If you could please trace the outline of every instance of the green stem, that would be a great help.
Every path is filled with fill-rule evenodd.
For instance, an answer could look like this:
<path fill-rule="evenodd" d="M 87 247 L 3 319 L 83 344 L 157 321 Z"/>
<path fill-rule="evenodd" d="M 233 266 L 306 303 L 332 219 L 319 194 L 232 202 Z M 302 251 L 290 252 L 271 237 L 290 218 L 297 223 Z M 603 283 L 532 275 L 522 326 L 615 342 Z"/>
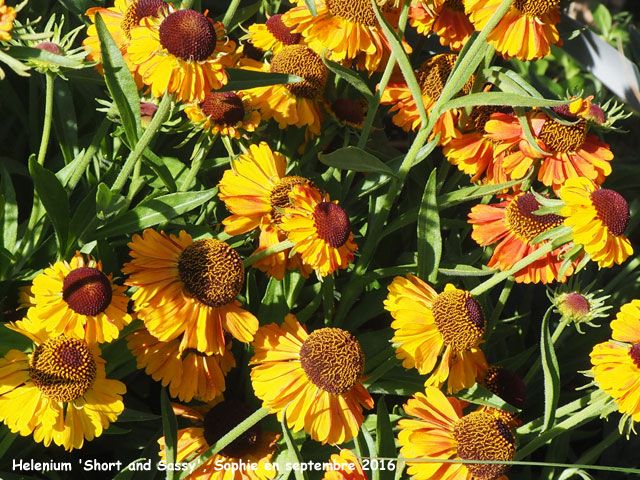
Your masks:
<path fill-rule="evenodd" d="M 187 191 L 196 177 L 201 167 L 206 156 L 211 149 L 217 138 L 217 136 L 211 138 L 208 134 L 203 144 L 200 145 L 197 152 L 194 152 L 192 163 L 189 171 L 178 190 L 181 192 Z"/>
<path fill-rule="evenodd" d="M 231 0 L 231 3 L 230 3 L 222 20 L 223 25 L 227 28 L 228 28 L 229 23 L 233 18 L 241 2 L 241 0 Z"/>
<path fill-rule="evenodd" d="M 284 240 L 263 250 L 259 251 L 248 257 L 244 261 L 244 266 L 245 268 L 250 266 L 254 263 L 268 256 L 285 250 L 294 247 L 292 246 L 296 245 L 288 240 Z"/>
<path fill-rule="evenodd" d="M 334 311 L 334 300 L 335 302 L 334 289 L 335 285 L 334 283 L 334 279 L 332 275 L 327 275 L 323 280 L 322 284 L 321 289 L 323 300 L 323 304 L 324 320 L 325 326 L 331 325 L 331 321 L 333 317 Z"/>
<path fill-rule="evenodd" d="M 163 97 L 159 105 L 158 109 L 155 113 L 151 122 L 135 146 L 134 150 L 130 154 L 118 175 L 111 188 L 111 192 L 118 193 L 122 190 L 133 170 L 135 165 L 139 162 L 144 151 L 167 118 L 172 104 L 172 95 L 166 93 Z"/>
<path fill-rule="evenodd" d="M 523 380 L 526 385 L 528 385 L 536 373 L 541 364 L 541 360 L 539 357 L 530 368 Z M 561 321 L 556 327 L 551 337 L 551 342 L 555 345 L 560 336 L 566 327 L 570 322 L 566 321 Z"/>
<path fill-rule="evenodd" d="M 81 179 L 103 139 L 106 135 L 112 122 L 105 117 L 96 132 L 90 145 L 84 153 L 81 160 L 74 170 L 67 184 L 68 190 L 73 191 Z"/>
<path fill-rule="evenodd" d="M 41 140 L 37 160 L 40 165 L 43 165 L 46 155 L 50 137 L 53 109 L 53 99 L 54 89 L 55 73 L 47 72 L 45 76 L 46 81 L 45 86 L 45 109 Z"/>

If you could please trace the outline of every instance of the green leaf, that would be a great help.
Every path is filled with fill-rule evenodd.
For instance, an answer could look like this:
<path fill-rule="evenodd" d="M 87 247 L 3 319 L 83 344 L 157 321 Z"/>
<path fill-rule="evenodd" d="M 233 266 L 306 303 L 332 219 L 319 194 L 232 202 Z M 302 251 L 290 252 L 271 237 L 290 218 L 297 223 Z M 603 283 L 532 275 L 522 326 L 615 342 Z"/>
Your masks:
<path fill-rule="evenodd" d="M 3 165 L 0 169 L 1 176 L 0 179 L 0 195 L 3 199 L 2 206 L 2 210 L 0 214 L 2 229 L 1 245 L 5 247 L 8 251 L 12 252 L 16 245 L 18 225 L 18 207 L 15 192 L 9 172 Z"/>
<path fill-rule="evenodd" d="M 126 235 L 166 222 L 203 204 L 216 195 L 217 188 L 195 192 L 178 192 L 165 195 L 146 201 L 122 215 L 117 217 L 93 234 L 90 238 L 109 237 L 120 235 Z"/>
<path fill-rule="evenodd" d="M 104 220 L 117 214 L 126 203 L 126 199 L 122 195 L 113 193 L 105 183 L 101 182 L 97 187 L 96 196 L 96 215 L 99 220 Z"/>
<path fill-rule="evenodd" d="M 143 163 L 153 170 L 154 172 L 170 193 L 177 192 L 177 187 L 174 178 L 169 169 L 165 164 L 162 159 L 155 154 L 148 148 L 144 152 L 142 159 Z"/>
<path fill-rule="evenodd" d="M 570 100 L 551 100 L 513 93 L 503 92 L 483 92 L 481 93 L 474 93 L 453 99 L 445 103 L 442 107 L 443 111 L 455 108 L 463 108 L 481 105 L 493 105 L 519 107 L 551 107 L 569 104 Z"/>
<path fill-rule="evenodd" d="M 438 269 L 442 253 L 442 238 L 440 228 L 440 217 L 436 197 L 436 169 L 434 168 L 430 175 L 424 190 L 418 215 L 417 228 L 417 272 L 419 277 L 433 283 L 437 280 Z"/>
<path fill-rule="evenodd" d="M 494 66 L 483 70 L 483 74 L 489 81 L 497 86 L 501 91 L 539 98 L 543 98 L 541 94 L 530 84 L 523 78 L 514 71 L 504 67 Z"/>
<path fill-rule="evenodd" d="M 33 155 L 29 160 L 29 169 L 34 185 L 36 191 L 54 228 L 59 247 L 59 251 L 62 255 L 66 250 L 66 245 L 68 237 L 70 210 L 67 195 L 64 189 L 55 174 L 38 164 L 37 161 Z"/>
<path fill-rule="evenodd" d="M 104 23 L 99 13 L 95 14 L 95 22 L 100 44 L 105 82 L 118 110 L 119 115 L 130 147 L 133 148 L 141 134 L 140 99 L 135 81 L 126 64 L 119 49 Z"/>
<path fill-rule="evenodd" d="M 506 402 L 501 398 L 490 391 L 479 385 L 475 383 L 475 385 L 467 389 L 458 392 L 457 397 L 472 403 L 486 406 L 502 410 L 508 412 L 519 412 L 520 410 Z"/>
<path fill-rule="evenodd" d="M 361 76 L 353 70 L 343 66 L 326 58 L 323 53 L 322 59 L 327 68 L 346 81 L 362 94 L 368 102 L 372 102 L 374 95 Z"/>
<path fill-rule="evenodd" d="M 123 412 L 117 417 L 117 422 L 137 422 L 154 421 L 162 417 L 161 416 L 153 414 L 146 412 L 135 410 L 129 408 L 125 408 Z"/>
<path fill-rule="evenodd" d="M 283 434 L 288 450 L 293 457 L 293 462 L 300 464 L 305 463 L 287 425 L 286 416 L 286 406 L 283 412 L 281 423 L 281 426 Z M 308 480 L 308 474 L 304 471 L 294 469 L 294 475 L 297 480 Z"/>
<path fill-rule="evenodd" d="M 518 179 L 503 183 L 492 185 L 482 185 L 466 187 L 461 189 L 438 196 L 437 201 L 441 211 L 445 209 L 467 201 L 483 197 L 489 195 L 500 193 L 505 189 L 522 182 L 522 179 Z"/>
<path fill-rule="evenodd" d="M 84 68 L 90 65 L 77 58 L 69 57 L 52 53 L 42 49 L 24 46 L 12 46 L 7 49 L 13 58 L 21 60 L 28 60 L 46 63 L 55 66 L 74 69 Z"/>
<path fill-rule="evenodd" d="M 315 3 L 315 0 L 304 0 L 305 2 L 305 4 L 309 10 L 312 16 L 315 17 L 317 16 L 317 11 Z"/>
<path fill-rule="evenodd" d="M 549 328 L 549 320 L 552 309 L 551 306 L 545 314 L 542 321 L 540 345 L 542 366 L 544 383 L 544 421 L 541 432 L 548 430 L 553 425 L 555 418 L 555 412 L 558 404 L 560 385 L 560 378 L 559 367 L 552 340 Z"/>
<path fill-rule="evenodd" d="M 395 441 L 392 427 L 384 396 L 377 401 L 376 429 L 377 457 L 396 457 L 397 454 L 395 446 Z M 392 470 L 386 468 L 382 469 L 378 469 L 380 480 L 393 480 L 396 473 Z"/>
<path fill-rule="evenodd" d="M 305 80 L 297 75 L 291 75 L 279 73 L 270 73 L 250 70 L 231 68 L 225 70 L 229 76 L 229 82 L 216 91 L 220 92 L 241 90 L 245 90 L 253 88 L 274 85 L 295 83 Z"/>
<path fill-rule="evenodd" d="M 65 164 L 71 163 L 78 148 L 78 137 L 76 113 L 71 89 L 69 83 L 58 81 L 54 89 L 54 98 L 55 108 L 53 108 L 53 124 L 60 148 L 63 155 Z"/>
<path fill-rule="evenodd" d="M 173 410 L 165 388 L 163 388 L 161 392 L 161 403 L 162 423 L 165 442 L 165 459 L 167 464 L 175 463 L 177 454 L 177 420 Z M 173 480 L 174 476 L 174 470 L 166 470 L 166 480 Z"/>
<path fill-rule="evenodd" d="M 604 37 L 608 37 L 612 26 L 612 18 L 611 14 L 605 5 L 599 2 L 592 11 L 593 15 L 593 19 L 598 28 Z"/>
<path fill-rule="evenodd" d="M 373 155 L 355 146 L 347 146 L 336 150 L 328 154 L 318 154 L 318 158 L 323 164 L 340 169 L 347 170 L 351 170 L 359 172 L 373 172 L 380 173 L 391 176 L 396 176 L 390 167 Z"/>
<path fill-rule="evenodd" d="M 230 21 L 225 23 L 226 29 L 226 33 L 230 33 L 250 18 L 254 16 L 258 11 L 262 5 L 263 2 L 261 0 L 257 2 L 246 6 L 235 11 Z"/>

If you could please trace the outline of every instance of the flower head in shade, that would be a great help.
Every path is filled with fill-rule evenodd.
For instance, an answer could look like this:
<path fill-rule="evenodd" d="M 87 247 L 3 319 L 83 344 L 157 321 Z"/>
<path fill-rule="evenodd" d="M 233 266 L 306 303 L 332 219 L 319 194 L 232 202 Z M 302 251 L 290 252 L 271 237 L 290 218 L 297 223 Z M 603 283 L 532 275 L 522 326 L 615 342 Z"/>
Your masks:
<path fill-rule="evenodd" d="M 112 274 L 106 275 L 102 270 L 102 262 L 77 252 L 69 262 L 59 261 L 34 278 L 31 290 L 33 306 L 29 307 L 28 316 L 35 321 L 40 319 L 45 329 L 54 336 L 64 334 L 70 337 L 82 339 L 90 344 L 110 342 L 117 338 L 121 329 L 132 321 L 132 316 L 126 312 L 129 300 L 125 293 L 125 287 L 115 285 L 112 281 Z"/>
<path fill-rule="evenodd" d="M 620 412 L 633 418 L 636 422 L 640 421 L 640 300 L 635 299 L 620 308 L 615 320 L 611 322 L 612 334 L 612 340 L 596 345 L 590 354 L 594 379 L 599 388 L 616 400 Z"/>
<path fill-rule="evenodd" d="M 126 388 L 122 382 L 105 378 L 105 362 L 100 356 L 98 345 L 89 345 L 83 340 L 62 335 L 51 335 L 41 322 L 25 319 L 7 327 L 30 338 L 35 344 L 33 352 L 28 354 L 17 350 L 10 350 L 0 361 L 0 418 L 12 432 L 25 436 L 32 434 L 35 441 L 48 447 L 52 442 L 70 451 L 82 447 L 85 440 L 90 441 L 102 434 L 124 409 L 122 398 Z"/>
<path fill-rule="evenodd" d="M 185 402 L 195 399 L 206 402 L 211 401 L 226 390 L 225 376 L 235 364 L 235 360 L 228 341 L 223 355 L 214 354 L 208 355 L 191 348 L 180 353 L 180 339 L 178 338 L 165 342 L 160 341 L 150 334 L 146 329 L 142 328 L 127 336 L 127 345 L 129 349 L 136 358 L 137 368 L 142 369 L 156 381 L 161 381 L 163 386 L 169 386 L 169 394 Z"/>
<path fill-rule="evenodd" d="M 288 314 L 281 328 L 273 323 L 260 328 L 253 342 L 255 354 L 250 362 L 252 366 L 251 379 L 256 396 L 282 420 L 285 408 L 288 426 L 294 431 L 305 430 L 315 440 L 323 443 L 338 444 L 348 441 L 356 436 L 363 421 L 362 406 L 371 410 L 374 401 L 360 381 L 364 368 L 364 355 L 357 340 L 347 331 L 337 328 L 322 328 L 309 333 L 301 326 L 293 315 Z"/>
<path fill-rule="evenodd" d="M 182 336 L 179 347 L 180 353 L 191 348 L 203 353 L 224 355 L 225 351 L 225 330 L 241 342 L 250 342 L 258 327 L 258 321 L 254 315 L 240 307 L 240 303 L 236 298 L 242 289 L 245 279 L 243 261 L 237 252 L 226 243 L 215 239 L 203 239 L 195 241 L 183 229 L 178 236 L 159 233 L 152 229 L 146 229 L 141 236 L 136 233 L 128 244 L 131 250 L 132 261 L 124 265 L 123 272 L 128 275 L 127 285 L 138 287 L 133 295 L 134 309 L 152 335 L 164 343 Z"/>
<path fill-rule="evenodd" d="M 556 214 L 537 215 L 533 213 L 541 207 L 533 192 L 513 194 L 500 195 L 501 203 L 487 205 L 481 204 L 474 206 L 469 214 L 469 221 L 473 228 L 471 236 L 481 247 L 497 243 L 488 265 L 491 269 L 495 267 L 503 271 L 508 270 L 520 260 L 542 247 L 547 242 L 531 243 L 537 236 L 563 224 L 564 219 Z M 555 281 L 564 282 L 573 272 L 573 265 L 560 275 L 560 270 L 563 263 L 562 254 L 565 247 L 559 247 L 514 274 L 515 281 L 519 283 L 550 283 Z"/>
<path fill-rule="evenodd" d="M 294 248 L 301 256 L 303 262 L 307 265 L 318 271 L 321 276 L 329 275 L 338 269 L 345 269 L 354 259 L 353 252 L 357 249 L 357 245 L 353 242 L 353 235 L 347 213 L 339 206 L 337 201 L 330 201 L 329 195 L 309 185 L 295 185 L 290 194 L 291 206 L 285 208 L 281 220 L 280 228 L 287 234 L 287 238 L 295 244 Z"/>
<path fill-rule="evenodd" d="M 204 100 L 191 103 L 185 107 L 185 112 L 188 118 L 213 135 L 221 134 L 238 140 L 244 132 L 254 132 L 261 120 L 260 113 L 253 106 L 249 98 L 239 92 L 218 92 L 212 91 L 205 95 Z"/>
<path fill-rule="evenodd" d="M 597 262 L 600 267 L 610 267 L 614 264 L 622 264 L 634 251 L 629 241 L 624 235 L 630 216 L 629 207 L 624 198 L 618 193 L 612 190 L 599 188 L 587 178 L 573 178 L 566 181 L 560 191 L 560 198 L 565 202 L 566 206 L 562 207 L 561 213 L 565 218 L 564 224 L 571 227 L 573 239 L 576 244 L 581 244 L 593 261 Z"/>
<path fill-rule="evenodd" d="M 466 41 L 474 30 L 473 26 L 470 22 L 464 10 L 463 0 L 414 0 L 410 5 L 409 19 L 411 26 L 415 27 L 418 32 L 426 36 L 433 32 L 438 36 L 442 46 L 447 46 L 453 51 L 459 52 Z"/>
<path fill-rule="evenodd" d="M 549 54 L 551 45 L 563 45 L 556 26 L 560 21 L 560 0 L 515 0 L 510 8 L 487 38 L 488 42 L 506 59 L 514 57 L 525 61 L 541 58 Z M 501 0 L 463 0 L 466 12 L 469 16 L 471 22 L 477 31 L 481 31 L 501 4 Z"/>
<path fill-rule="evenodd" d="M 276 14 L 268 18 L 265 24 L 253 24 L 248 27 L 248 35 L 243 38 L 248 38 L 252 45 L 264 51 L 270 51 L 276 54 L 286 46 L 291 45 L 300 44 L 302 40 L 301 34 L 292 32 L 293 28 L 284 24 L 282 18 L 282 14 Z"/>
<path fill-rule="evenodd" d="M 434 387 L 426 387 L 425 393 L 417 392 L 404 406 L 404 410 L 411 418 L 399 420 L 398 442 L 401 454 L 408 459 L 452 459 L 491 461 L 511 461 L 514 457 L 516 446 L 515 438 L 508 424 L 500 417 L 484 411 L 478 411 L 463 415 L 462 410 L 466 403 L 455 398 L 446 396 Z M 493 464 L 418 462 L 407 460 L 408 472 L 416 480 L 497 480 L 508 470 L 508 465 L 497 463 Z"/>
<path fill-rule="evenodd" d="M 178 100 L 185 102 L 202 101 L 208 93 L 226 84 L 228 79 L 225 68 L 232 65 L 231 53 L 235 50 L 235 43 L 225 38 L 224 26 L 220 23 L 214 23 L 201 13 L 191 10 L 179 10 L 172 12 L 162 11 L 160 18 L 146 17 L 139 26 L 135 26 L 130 30 L 131 40 L 127 48 L 127 54 L 144 84 L 150 86 L 152 95 L 159 98 L 166 93 L 175 93 Z"/>
<path fill-rule="evenodd" d="M 393 342 L 396 348 L 396 357 L 401 359 L 405 368 L 416 368 L 421 375 L 431 374 L 425 384 L 440 387 L 447 381 L 447 392 L 455 392 L 472 386 L 480 373 L 488 368 L 484 354 L 478 347 L 485 330 L 485 320 L 482 308 L 469 292 L 458 289 L 449 284 L 445 288 L 444 292 L 438 294 L 427 283 L 412 275 L 405 277 L 395 277 L 389 288 L 389 293 L 384 302 L 385 309 L 389 311 L 394 319 L 391 326 L 394 330 Z"/>
<path fill-rule="evenodd" d="M 341 449 L 339 454 L 332 454 L 329 460 L 331 467 L 325 470 L 323 480 L 368 480 L 368 477 L 364 471 L 358 459 L 352 451 L 347 449 Z"/>
<path fill-rule="evenodd" d="M 512 406 L 520 410 L 524 408 L 527 390 L 524 382 L 515 372 L 499 366 L 491 366 L 484 374 L 481 380 L 482 385 L 488 390 L 493 393 Z M 505 411 L 491 407 L 482 406 L 477 410 L 482 411 L 486 411 L 500 417 L 512 428 L 516 428 L 522 424 L 518 417 L 518 413 Z"/>
<path fill-rule="evenodd" d="M 266 480 L 274 478 L 277 472 L 271 462 L 277 447 L 276 443 L 280 436 L 277 432 L 264 431 L 258 423 L 241 435 L 235 440 L 196 468 L 193 472 L 186 476 L 184 480 Z M 178 430 L 177 440 L 176 462 L 189 462 L 202 453 L 244 420 L 253 412 L 240 401 L 211 401 L 213 405 L 204 412 L 186 407 L 178 407 L 188 418 L 197 420 L 197 426 Z M 160 455 L 165 461 L 165 438 L 161 437 L 158 441 L 160 448 Z M 178 408 L 174 404 L 174 411 Z"/>
<path fill-rule="evenodd" d="M 326 98 L 323 102 L 326 110 L 333 119 L 341 125 L 347 125 L 360 130 L 363 128 L 368 105 L 365 101 L 358 101 L 347 98 L 338 98 L 330 103 Z"/>

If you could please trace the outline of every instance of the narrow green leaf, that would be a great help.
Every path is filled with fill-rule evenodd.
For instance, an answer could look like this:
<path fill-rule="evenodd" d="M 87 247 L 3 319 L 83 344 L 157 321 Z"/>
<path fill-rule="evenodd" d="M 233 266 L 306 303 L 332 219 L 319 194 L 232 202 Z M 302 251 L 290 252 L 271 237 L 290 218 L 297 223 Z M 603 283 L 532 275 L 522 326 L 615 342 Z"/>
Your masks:
<path fill-rule="evenodd" d="M 340 169 L 347 170 L 351 170 L 361 172 L 376 172 L 391 176 L 395 176 L 390 167 L 373 155 L 355 146 L 348 146 L 336 150 L 328 154 L 318 154 L 318 158 L 323 164 Z"/>
<path fill-rule="evenodd" d="M 493 105 L 519 107 L 551 107 L 569 104 L 570 100 L 551 100 L 513 93 L 503 92 L 483 92 L 481 93 L 474 93 L 453 99 L 445 103 L 442 107 L 443 110 L 458 108 L 463 108 L 481 105 Z"/>
<path fill-rule="evenodd" d="M 492 83 L 504 92 L 516 93 L 517 94 L 539 98 L 543 98 L 541 94 L 530 84 L 523 78 L 514 71 L 504 67 L 494 66 L 483 70 L 483 75 Z"/>
<path fill-rule="evenodd" d="M 85 64 L 84 61 L 76 58 L 67 57 L 49 52 L 45 50 L 32 47 L 22 46 L 12 46 L 7 49 L 13 58 L 21 60 L 29 60 L 41 62 L 60 67 L 75 69 L 87 67 L 92 64 Z"/>
<path fill-rule="evenodd" d="M 524 134 L 527 141 L 533 149 L 544 156 L 549 156 L 550 154 L 542 149 L 538 144 L 533 134 L 529 120 L 524 111 L 521 107 L 514 107 L 514 111 L 517 117 L 522 128 Z"/>
<path fill-rule="evenodd" d="M 193 209 L 203 204 L 217 194 L 217 187 L 209 190 L 194 192 L 182 192 L 172 193 L 149 200 L 120 216 L 114 219 L 102 228 L 96 231 L 91 238 L 106 237 L 128 234 L 168 221 Z"/>
<path fill-rule="evenodd" d="M 78 149 L 78 136 L 76 111 L 74 106 L 72 93 L 69 82 L 58 82 L 55 87 L 54 92 L 54 101 L 55 107 L 53 110 L 54 119 L 53 124 L 60 148 L 63 155 L 65 164 L 71 163 Z"/>
<path fill-rule="evenodd" d="M 506 402 L 501 398 L 490 391 L 481 386 L 476 383 L 470 388 L 460 391 L 456 396 L 471 403 L 477 404 L 499 409 L 508 412 L 519 412 L 520 410 Z"/>
<path fill-rule="evenodd" d="M 367 85 L 365 81 L 358 73 L 351 69 L 343 66 L 326 58 L 323 53 L 322 59 L 327 68 L 346 81 L 362 94 L 368 102 L 372 102 L 374 95 L 373 93 Z"/>
<path fill-rule="evenodd" d="M 231 32 L 250 18 L 254 16 L 258 11 L 262 5 L 263 2 L 260 0 L 254 3 L 238 9 L 234 14 L 229 22 L 225 24 L 227 33 Z"/>
<path fill-rule="evenodd" d="M 140 99 L 135 81 L 126 64 L 119 49 L 104 23 L 99 13 L 95 14 L 95 22 L 100 44 L 105 82 L 117 108 L 129 145 L 133 148 L 141 134 Z"/>
<path fill-rule="evenodd" d="M 550 307 L 545 314 L 542 321 L 541 330 L 540 348 L 541 352 L 541 361 L 543 373 L 544 385 L 544 422 L 542 428 L 542 432 L 548 430 L 553 424 L 555 420 L 555 414 L 559 397 L 560 383 L 560 378 L 559 367 L 552 340 L 549 327 L 549 319 L 551 315 L 552 308 Z"/>
<path fill-rule="evenodd" d="M 518 179 L 503 183 L 492 185 L 480 185 L 467 187 L 438 196 L 437 203 L 441 210 L 448 208 L 467 201 L 483 197 L 483 196 L 496 194 L 509 187 L 522 182 L 522 179 Z"/>
<path fill-rule="evenodd" d="M 70 212 L 67 194 L 55 175 L 55 174 L 38 164 L 36 158 L 32 156 L 29 160 L 29 169 L 34 185 L 34 187 L 43 205 L 55 231 L 60 253 L 65 253 L 68 235 Z"/>
<path fill-rule="evenodd" d="M 161 158 L 156 155 L 148 148 L 144 152 L 142 160 L 144 164 L 151 168 L 170 193 L 177 192 L 177 187 L 174 178 L 170 171 Z"/>
<path fill-rule="evenodd" d="M 424 190 L 418 215 L 417 228 L 417 272 L 419 277 L 433 283 L 437 280 L 438 269 L 442 253 L 442 238 L 440 228 L 440 217 L 436 197 L 436 169 L 434 168 L 430 175 Z"/>
<path fill-rule="evenodd" d="M 304 0 L 306 5 L 313 17 L 316 17 L 317 15 L 317 11 L 315 3 L 315 0 Z"/>
<path fill-rule="evenodd" d="M 376 431 L 377 457 L 394 457 L 397 455 L 393 431 L 386 404 L 384 397 L 377 400 Z M 387 468 L 378 468 L 380 480 L 393 480 L 395 474 L 394 471 Z"/>
<path fill-rule="evenodd" d="M 293 457 L 293 461 L 299 464 L 305 463 L 296 444 L 295 443 L 287 424 L 286 417 L 286 407 L 282 414 L 281 426 L 283 434 L 288 450 Z M 308 474 L 304 471 L 294 469 L 294 473 L 296 480 L 308 480 Z"/>
<path fill-rule="evenodd" d="M 117 214 L 126 204 L 126 200 L 122 195 L 115 193 L 115 195 L 105 183 L 101 182 L 97 187 L 96 196 L 96 215 L 99 220 L 104 220 Z"/>
<path fill-rule="evenodd" d="M 165 388 L 162 388 L 161 395 L 161 403 L 162 423 L 165 442 L 165 459 L 168 465 L 175 463 L 177 454 L 177 420 Z M 173 480 L 174 476 L 174 470 L 166 470 L 166 480 Z"/>
<path fill-rule="evenodd" d="M 119 415 L 117 419 L 118 423 L 123 422 L 137 422 L 154 421 L 162 417 L 161 416 L 142 411 L 140 411 L 128 408 L 125 408 L 123 412 Z"/>
<path fill-rule="evenodd" d="M 605 5 L 599 2 L 592 11 L 593 15 L 593 19 L 598 28 L 604 37 L 608 37 L 612 26 L 613 22 L 611 14 Z"/>
<path fill-rule="evenodd" d="M 3 165 L 0 169 L 1 178 L 0 179 L 0 194 L 3 198 L 2 210 L 0 213 L 2 229 L 2 244 L 8 251 L 12 252 L 16 245 L 18 225 L 18 207 L 15 192 L 9 172 Z"/>
<path fill-rule="evenodd" d="M 229 82 L 216 91 L 220 92 L 242 90 L 259 87 L 282 84 L 296 83 L 305 80 L 298 76 L 279 73 L 270 73 L 250 70 L 231 68 L 225 70 L 229 76 Z"/>

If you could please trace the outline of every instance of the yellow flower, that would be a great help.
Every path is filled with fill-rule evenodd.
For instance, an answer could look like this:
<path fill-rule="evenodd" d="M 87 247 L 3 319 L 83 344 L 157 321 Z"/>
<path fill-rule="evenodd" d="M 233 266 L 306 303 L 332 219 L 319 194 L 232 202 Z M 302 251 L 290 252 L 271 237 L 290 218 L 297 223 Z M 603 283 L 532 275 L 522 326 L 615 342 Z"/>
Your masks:
<path fill-rule="evenodd" d="M 347 449 L 341 449 L 339 454 L 331 454 L 330 462 L 333 468 L 326 470 L 323 480 L 369 480 L 363 469 L 359 461 L 353 452 Z"/>
<path fill-rule="evenodd" d="M 81 253 L 77 252 L 70 262 L 60 261 L 45 270 L 33 280 L 31 291 L 33 305 L 28 311 L 28 315 L 34 322 L 40 319 L 48 332 L 55 336 L 63 334 L 84 340 L 89 344 L 110 342 L 117 338 L 121 329 L 132 321 L 132 316 L 126 312 L 129 300 L 125 293 L 125 287 L 115 285 L 112 281 L 112 273 L 108 277 L 102 270 L 102 263 L 89 256 L 85 259 Z"/>
<path fill-rule="evenodd" d="M 235 299 L 244 285 L 244 269 L 242 259 L 228 244 L 215 239 L 203 239 L 194 242 L 191 236 L 183 231 L 177 236 L 146 229 L 141 236 L 136 234 L 128 245 L 131 249 L 132 261 L 124 265 L 122 272 L 129 275 L 126 285 L 138 287 L 132 297 L 135 309 L 151 334 L 165 343 L 183 334 L 179 347 L 180 353 L 190 348 L 206 354 L 225 354 L 224 330 L 240 341 L 250 343 L 258 327 L 258 321 L 254 315 L 240 307 L 241 303 Z"/>
<path fill-rule="evenodd" d="M 284 46 L 300 44 L 303 37 L 298 33 L 292 33 L 293 28 L 284 24 L 282 18 L 283 14 L 277 14 L 268 18 L 265 24 L 253 24 L 248 27 L 249 32 L 247 36 L 242 38 L 247 38 L 253 46 L 265 51 L 270 51 L 277 54 Z"/>
<path fill-rule="evenodd" d="M 384 303 L 385 309 L 389 311 L 394 319 L 390 326 L 395 330 L 393 342 L 396 347 L 396 357 L 402 360 L 405 368 L 417 368 L 420 374 L 431 374 L 425 384 L 440 387 L 447 381 L 447 393 L 454 393 L 472 386 L 480 373 L 488 368 L 484 354 L 478 347 L 485 330 L 485 318 L 480 304 L 466 291 L 460 290 L 448 283 L 443 293 L 438 294 L 427 283 L 410 274 L 406 278 L 396 276 L 388 288 L 389 293 Z"/>
<path fill-rule="evenodd" d="M 597 262 L 600 267 L 611 267 L 614 263 L 621 264 L 634 251 L 629 241 L 624 235 L 630 216 L 629 207 L 624 198 L 613 190 L 598 188 L 591 180 L 581 177 L 567 179 L 561 188 L 559 195 L 566 205 L 561 211 L 561 215 L 567 218 L 564 223 L 572 228 L 572 232 L 574 243 L 582 245 L 593 261 Z"/>
<path fill-rule="evenodd" d="M 255 337 L 253 344 L 255 354 L 249 364 L 254 366 L 251 372 L 251 380 L 256 396 L 282 420 L 285 407 L 288 426 L 294 431 L 305 430 L 315 440 L 323 443 L 338 444 L 348 441 L 356 436 L 363 421 L 362 406 L 373 409 L 373 400 L 360 381 L 364 368 L 364 356 L 357 340 L 349 333 L 338 328 L 323 328 L 308 334 L 292 314 L 288 314 L 282 327 L 272 324 L 261 327 Z"/>
<path fill-rule="evenodd" d="M 239 92 L 217 92 L 213 91 L 205 95 L 202 101 L 191 103 L 185 107 L 185 112 L 189 119 L 214 135 L 218 134 L 237 139 L 241 137 L 243 132 L 254 132 L 261 120 L 260 113 L 254 109 L 249 98 Z"/>
<path fill-rule="evenodd" d="M 0 41 L 7 42 L 11 41 L 11 32 L 13 28 L 13 23 L 17 15 L 16 10 L 12 7 L 5 5 L 5 0 L 0 0 Z"/>
<path fill-rule="evenodd" d="M 126 387 L 122 382 L 105 378 L 105 362 L 100 356 L 98 345 L 89 345 L 82 340 L 61 335 L 50 335 L 41 322 L 25 319 L 7 327 L 32 339 L 36 344 L 33 352 L 29 354 L 16 350 L 10 350 L 0 361 L 0 418 L 12 432 L 25 436 L 32 434 L 35 441 L 48 447 L 52 442 L 70 451 L 83 446 L 85 440 L 91 441 L 102 434 L 124 409 L 121 395 L 125 393 Z"/>
<path fill-rule="evenodd" d="M 431 32 L 436 33 L 440 40 L 441 46 L 448 46 L 453 51 L 460 51 L 474 29 L 465 13 L 462 0 L 414 0 L 411 4 L 409 15 L 410 24 L 417 29 L 418 33 L 428 36 Z"/>

